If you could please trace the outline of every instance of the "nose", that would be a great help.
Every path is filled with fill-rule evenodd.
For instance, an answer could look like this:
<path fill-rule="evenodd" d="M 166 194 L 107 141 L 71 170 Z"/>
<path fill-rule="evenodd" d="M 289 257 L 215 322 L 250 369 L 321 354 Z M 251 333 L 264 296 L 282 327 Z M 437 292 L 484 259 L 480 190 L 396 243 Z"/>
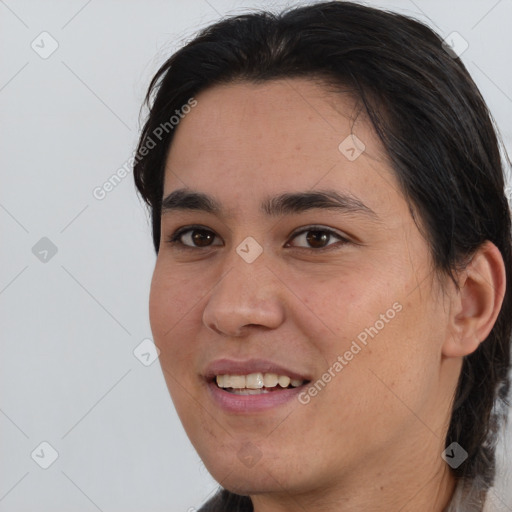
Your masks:
<path fill-rule="evenodd" d="M 255 328 L 274 329 L 280 326 L 284 320 L 285 314 L 284 304 L 282 299 L 283 285 L 262 260 L 251 263 L 244 262 L 236 253 L 231 260 L 232 263 L 221 277 L 208 298 L 203 313 L 203 322 L 205 326 L 219 334 L 231 337 L 242 337 Z"/>

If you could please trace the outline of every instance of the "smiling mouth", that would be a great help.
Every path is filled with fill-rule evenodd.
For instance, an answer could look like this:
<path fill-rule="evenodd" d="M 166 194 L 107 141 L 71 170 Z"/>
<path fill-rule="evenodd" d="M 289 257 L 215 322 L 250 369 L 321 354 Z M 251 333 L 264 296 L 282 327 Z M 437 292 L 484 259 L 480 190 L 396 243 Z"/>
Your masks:
<path fill-rule="evenodd" d="M 300 379 L 293 379 L 286 375 L 280 375 L 273 373 L 253 373 L 245 375 L 233 375 L 229 374 L 217 375 L 213 380 L 220 389 L 229 393 L 239 395 L 257 395 L 278 392 L 287 389 L 296 388 L 309 383 L 309 381 Z"/>

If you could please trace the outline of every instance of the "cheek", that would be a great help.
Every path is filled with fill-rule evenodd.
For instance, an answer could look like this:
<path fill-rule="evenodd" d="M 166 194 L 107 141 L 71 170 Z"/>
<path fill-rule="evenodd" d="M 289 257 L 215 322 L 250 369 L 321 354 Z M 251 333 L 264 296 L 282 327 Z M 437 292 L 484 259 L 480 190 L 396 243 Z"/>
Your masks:
<path fill-rule="evenodd" d="M 194 307 L 197 303 L 197 298 L 193 298 L 184 282 L 157 263 L 151 284 L 149 303 L 149 312 L 151 328 L 155 344 L 160 350 L 159 361 L 165 381 L 176 411 L 187 432 L 194 423 L 194 417 L 199 417 L 201 411 L 196 409 L 197 403 L 186 390 L 192 390 L 195 376 L 193 363 L 196 352 L 194 345 L 194 334 L 190 328 Z"/>
<path fill-rule="evenodd" d="M 363 419 L 368 414 L 368 410 L 385 412 L 391 410 L 404 408 L 396 394 L 412 406 L 416 402 L 419 406 L 427 399 L 429 391 L 435 382 L 444 330 L 445 318 L 441 315 L 430 290 L 426 288 L 412 292 L 404 276 L 396 275 L 390 276 L 390 272 L 372 273 L 369 268 L 365 275 L 348 275 L 327 286 L 304 282 L 300 295 L 308 309 L 314 313 L 303 317 L 297 316 L 296 321 L 301 323 L 300 329 L 309 333 L 325 365 L 324 370 L 337 377 L 325 377 L 333 382 L 329 386 L 329 407 L 337 408 L 342 404 L 346 411 L 358 411 Z M 352 421 L 347 417 L 347 425 Z"/>
<path fill-rule="evenodd" d="M 320 282 L 315 279 L 297 280 L 297 296 L 302 298 L 303 306 L 299 307 L 303 314 L 295 314 L 294 318 L 301 324 L 301 329 L 312 334 L 324 354 L 328 353 L 332 359 L 350 349 L 352 341 L 358 341 L 363 344 L 383 335 L 388 328 L 403 316 L 403 307 L 399 291 L 400 283 L 397 278 L 394 285 L 382 278 L 383 273 L 378 273 L 369 268 L 363 272 L 356 270 L 348 272 L 332 272 L 330 277 Z"/>
<path fill-rule="evenodd" d="M 179 271 L 172 269 L 167 265 L 157 260 L 151 283 L 149 302 L 149 311 L 150 321 L 153 333 L 156 338 L 162 340 L 174 331 L 179 330 L 180 324 L 183 320 L 191 311 L 198 298 L 196 293 L 192 292 L 195 288 L 193 283 L 179 275 Z"/>
<path fill-rule="evenodd" d="M 173 388 L 178 387 L 182 380 L 192 378 L 191 365 L 194 355 L 194 340 L 196 336 L 191 328 L 192 322 L 196 325 L 200 325 L 200 317 L 197 317 L 200 305 L 197 294 L 191 292 L 192 288 L 186 280 L 180 279 L 178 275 L 157 262 L 151 284 L 149 302 L 149 311 L 150 323 L 155 344 L 160 350 L 159 360 L 172 395 Z M 178 382 L 172 378 L 177 376 Z"/>

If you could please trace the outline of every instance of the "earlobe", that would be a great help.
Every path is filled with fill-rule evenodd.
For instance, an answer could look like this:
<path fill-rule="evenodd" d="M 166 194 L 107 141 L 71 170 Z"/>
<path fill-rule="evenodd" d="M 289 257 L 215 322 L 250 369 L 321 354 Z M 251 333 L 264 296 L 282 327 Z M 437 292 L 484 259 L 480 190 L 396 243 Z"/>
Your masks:
<path fill-rule="evenodd" d="M 502 255 L 496 246 L 490 241 L 486 241 L 475 253 L 470 262 L 460 275 L 458 293 L 455 290 L 449 319 L 451 336 L 444 341 L 442 353 L 447 357 L 462 357 L 470 354 L 476 350 L 482 341 L 486 339 L 493 327 L 500 311 L 505 293 L 506 281 L 506 274 Z"/>

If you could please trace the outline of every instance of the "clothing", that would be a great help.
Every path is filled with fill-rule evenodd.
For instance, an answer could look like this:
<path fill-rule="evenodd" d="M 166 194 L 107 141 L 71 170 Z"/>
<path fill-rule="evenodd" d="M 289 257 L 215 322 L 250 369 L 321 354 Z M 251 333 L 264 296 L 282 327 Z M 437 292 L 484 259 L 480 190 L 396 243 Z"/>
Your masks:
<path fill-rule="evenodd" d="M 457 485 L 451 501 L 448 507 L 442 512 L 504 512 L 512 510 L 511 508 L 504 503 L 494 491 L 492 487 L 486 491 L 486 485 L 478 478 L 471 480 L 460 480 Z"/>

